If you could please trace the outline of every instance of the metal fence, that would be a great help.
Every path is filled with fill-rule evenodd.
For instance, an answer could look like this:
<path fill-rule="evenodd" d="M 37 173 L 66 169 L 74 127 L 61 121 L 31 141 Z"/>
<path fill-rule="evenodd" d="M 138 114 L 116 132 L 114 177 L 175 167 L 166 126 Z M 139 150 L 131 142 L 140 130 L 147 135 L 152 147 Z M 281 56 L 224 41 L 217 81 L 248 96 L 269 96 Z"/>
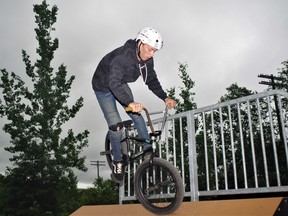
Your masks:
<path fill-rule="evenodd" d="M 161 141 L 158 143 L 159 147 L 159 156 L 169 161 L 179 169 L 185 186 L 185 196 L 191 198 L 191 201 L 198 201 L 200 196 L 209 196 L 271 192 L 288 191 L 288 149 L 287 145 L 288 133 L 288 93 L 278 90 L 273 90 L 264 92 L 201 108 L 169 116 Z M 131 167 L 129 166 L 125 178 L 125 182 L 124 186 L 120 187 L 120 203 L 130 200 L 134 200 L 134 188 L 133 181 L 134 171 L 137 167 L 137 162 Z M 152 121 L 156 130 L 161 126 L 161 118 Z"/>

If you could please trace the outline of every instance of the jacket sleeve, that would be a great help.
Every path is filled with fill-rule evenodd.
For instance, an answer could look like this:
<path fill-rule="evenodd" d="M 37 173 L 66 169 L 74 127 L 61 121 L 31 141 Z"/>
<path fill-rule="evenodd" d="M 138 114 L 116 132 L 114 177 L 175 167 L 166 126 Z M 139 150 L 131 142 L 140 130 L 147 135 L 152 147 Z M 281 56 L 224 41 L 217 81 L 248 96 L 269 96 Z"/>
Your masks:
<path fill-rule="evenodd" d="M 123 87 L 124 81 L 125 61 L 125 59 L 120 57 L 115 57 L 117 58 L 114 58 L 110 65 L 109 87 L 110 90 L 120 103 L 127 106 L 131 103 L 133 102 L 132 98 L 126 93 Z"/>
<path fill-rule="evenodd" d="M 157 96 L 164 101 L 167 97 L 167 95 L 165 91 L 163 89 L 157 77 L 157 75 L 154 69 L 153 59 L 151 59 L 151 63 L 150 61 L 148 65 L 147 64 L 148 74 L 146 84 L 151 91 Z"/>

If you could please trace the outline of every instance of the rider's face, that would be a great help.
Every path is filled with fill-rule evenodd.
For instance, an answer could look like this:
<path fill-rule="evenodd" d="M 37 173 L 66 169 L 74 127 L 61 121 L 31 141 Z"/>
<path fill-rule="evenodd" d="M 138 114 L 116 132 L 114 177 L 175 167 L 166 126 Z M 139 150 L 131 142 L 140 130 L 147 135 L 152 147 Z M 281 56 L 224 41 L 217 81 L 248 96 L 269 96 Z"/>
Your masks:
<path fill-rule="evenodd" d="M 147 61 L 148 59 L 152 58 L 157 50 L 158 49 L 156 49 L 151 46 L 147 44 L 144 44 L 142 43 L 139 48 L 140 50 L 140 56 L 143 61 Z"/>

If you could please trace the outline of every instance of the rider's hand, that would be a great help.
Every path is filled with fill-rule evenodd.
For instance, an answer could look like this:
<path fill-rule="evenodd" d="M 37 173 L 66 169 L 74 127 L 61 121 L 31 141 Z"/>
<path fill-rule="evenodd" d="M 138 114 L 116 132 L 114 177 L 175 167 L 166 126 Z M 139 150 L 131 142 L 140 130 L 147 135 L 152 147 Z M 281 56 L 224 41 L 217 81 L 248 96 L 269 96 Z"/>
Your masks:
<path fill-rule="evenodd" d="M 176 101 L 170 98 L 166 98 L 165 101 L 165 105 L 170 109 L 174 108 L 176 104 Z"/>
<path fill-rule="evenodd" d="M 128 105 L 128 106 L 133 108 L 133 112 L 140 113 L 143 109 L 143 105 L 141 103 L 135 102 L 133 102 Z"/>

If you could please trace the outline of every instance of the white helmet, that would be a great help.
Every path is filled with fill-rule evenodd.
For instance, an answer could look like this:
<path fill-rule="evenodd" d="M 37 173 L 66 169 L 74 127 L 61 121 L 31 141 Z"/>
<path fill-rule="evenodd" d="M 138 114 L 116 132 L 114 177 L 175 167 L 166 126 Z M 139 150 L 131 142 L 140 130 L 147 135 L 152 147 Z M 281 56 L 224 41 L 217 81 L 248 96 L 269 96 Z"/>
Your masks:
<path fill-rule="evenodd" d="M 147 44 L 158 50 L 162 49 L 163 45 L 163 42 L 161 34 L 155 29 L 150 27 L 145 27 L 139 32 L 137 36 L 136 41 L 141 40 L 143 44 L 144 43 Z"/>

